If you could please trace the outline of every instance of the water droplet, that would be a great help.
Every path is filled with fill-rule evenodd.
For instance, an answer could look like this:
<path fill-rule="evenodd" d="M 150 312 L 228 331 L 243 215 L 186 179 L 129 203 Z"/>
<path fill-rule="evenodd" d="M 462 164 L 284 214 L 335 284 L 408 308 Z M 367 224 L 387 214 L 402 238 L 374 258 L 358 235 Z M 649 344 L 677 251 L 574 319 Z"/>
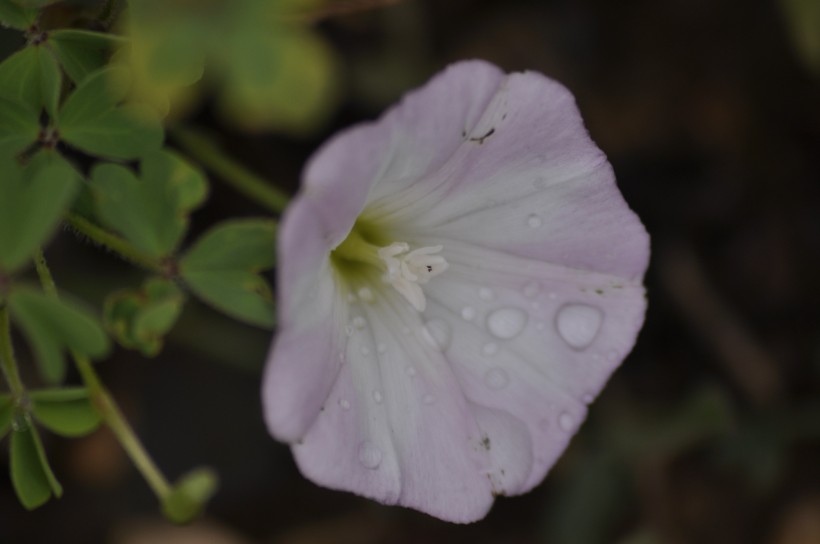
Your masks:
<path fill-rule="evenodd" d="M 366 324 L 366 323 L 365 319 L 361 316 L 356 316 L 353 320 L 353 326 L 357 329 L 361 330 L 365 328 Z"/>
<path fill-rule="evenodd" d="M 365 345 L 362 345 L 360 349 L 361 353 L 365 356 L 369 355 L 370 351 L 369 347 Z"/>
<path fill-rule="evenodd" d="M 381 463 L 383 456 L 383 454 L 381 450 L 369 441 L 365 441 L 360 444 L 358 452 L 358 461 L 366 468 L 372 470 L 378 468 Z"/>
<path fill-rule="evenodd" d="M 494 298 L 494 294 L 492 290 L 486 287 L 481 287 L 479 290 L 479 298 L 485 301 L 490 301 Z"/>
<path fill-rule="evenodd" d="M 589 404 L 594 401 L 594 397 L 592 394 L 588 393 L 582 396 L 582 400 L 585 404 Z"/>
<path fill-rule="evenodd" d="M 373 399 L 377 404 L 381 404 L 383 401 L 383 397 L 382 393 L 378 390 L 374 390 L 372 394 L 373 398 Z"/>
<path fill-rule="evenodd" d="M 423 403 L 427 405 L 431 405 L 435 403 L 435 398 L 434 396 L 430 394 L 426 394 L 423 398 Z"/>
<path fill-rule="evenodd" d="M 525 297 L 531 298 L 535 296 L 539 293 L 540 289 L 540 285 L 535 281 L 531 281 L 525 285 L 523 289 L 523 293 Z"/>
<path fill-rule="evenodd" d="M 574 419 L 571 414 L 567 412 L 563 412 L 559 415 L 558 422 L 559 426 L 563 431 L 567 432 L 571 432 L 573 429 L 575 424 Z"/>
<path fill-rule="evenodd" d="M 526 221 L 528 226 L 531 228 L 537 228 L 542 226 L 542 219 L 536 214 L 529 214 Z"/>
<path fill-rule="evenodd" d="M 505 388 L 509 383 L 509 374 L 503 369 L 495 367 L 497 368 L 492 368 L 485 373 L 484 378 L 486 385 L 492 389 L 499 390 Z"/>
<path fill-rule="evenodd" d="M 381 343 L 379 343 L 376 348 L 378 353 L 380 354 L 384 354 L 387 350 L 387 346 L 385 344 Z"/>
<path fill-rule="evenodd" d="M 495 343 L 490 342 L 490 343 L 485 344 L 482 349 L 483 354 L 487 356 L 491 356 L 497 353 L 499 349 L 498 345 Z"/>
<path fill-rule="evenodd" d="M 502 308 L 492 312 L 487 319 L 487 326 L 491 334 L 501 339 L 511 339 L 517 336 L 523 331 L 528 319 L 527 313 L 518 308 Z"/>
<path fill-rule="evenodd" d="M 570 304 L 562 307 L 559 311 L 556 318 L 556 327 L 561 338 L 570 346 L 575 349 L 583 349 L 589 346 L 593 341 L 600 329 L 603 317 L 602 311 L 595 307 L 583 304 Z"/>
<path fill-rule="evenodd" d="M 347 324 L 345 327 L 345 332 L 347 336 L 351 336 L 353 333 L 353 327 L 351 324 Z"/>
<path fill-rule="evenodd" d="M 345 399 L 339 399 L 338 403 L 342 410 L 347 411 L 351 408 L 350 402 Z"/>
<path fill-rule="evenodd" d="M 462 318 L 467 321 L 473 320 L 476 316 L 476 309 L 470 306 L 467 306 L 462 309 L 461 314 Z"/>
<path fill-rule="evenodd" d="M 364 288 L 359 289 L 358 294 L 359 298 L 363 301 L 371 304 L 374 300 L 374 296 L 372 290 L 366 287 L 362 287 Z"/>
<path fill-rule="evenodd" d="M 417 373 L 416 369 L 414 367 L 410 366 L 409 365 L 406 369 L 406 374 L 410 377 L 415 377 Z"/>
<path fill-rule="evenodd" d="M 422 329 L 422 336 L 429 345 L 435 349 L 440 350 L 444 350 L 449 347 L 450 339 L 450 327 L 446 322 L 440 319 L 434 319 L 429 321 L 428 321 Z"/>

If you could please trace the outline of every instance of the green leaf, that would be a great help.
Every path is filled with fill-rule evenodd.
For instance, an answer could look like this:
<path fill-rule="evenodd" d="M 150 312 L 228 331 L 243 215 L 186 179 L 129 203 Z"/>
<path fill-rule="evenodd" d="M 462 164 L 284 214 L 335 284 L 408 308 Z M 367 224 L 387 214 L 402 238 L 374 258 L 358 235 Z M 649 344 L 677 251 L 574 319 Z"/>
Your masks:
<path fill-rule="evenodd" d="M 29 397 L 32 403 L 32 415 L 44 426 L 56 434 L 68 437 L 76 437 L 85 435 L 95 430 L 101 422 L 101 418 L 92 403 L 85 388 L 65 388 L 63 389 L 51 389 L 31 391 Z"/>
<path fill-rule="evenodd" d="M 34 289 L 26 287 L 17 288 L 9 295 L 8 302 L 13 320 L 22 330 L 32 347 L 43 378 L 49 383 L 58 383 L 63 380 L 65 372 L 65 363 L 62 352 L 69 350 L 94 358 L 104 357 L 109 348 L 109 340 L 93 315 L 81 305 L 64 297 L 58 300 Z"/>
<path fill-rule="evenodd" d="M 178 523 L 186 523 L 194 519 L 204 508 L 207 502 L 214 494 L 218 485 L 218 478 L 215 472 L 208 468 L 200 468 L 189 473 L 179 480 L 168 495 L 162 500 L 162 509 L 165 516 L 171 521 Z"/>
<path fill-rule="evenodd" d="M 30 146 L 38 139 L 40 131 L 39 115 L 35 112 L 20 104 L 0 98 L 0 157 L 16 155 L 20 153 Z"/>
<path fill-rule="evenodd" d="M 81 83 L 92 73 L 104 67 L 108 59 L 111 48 L 115 45 L 125 41 L 114 35 L 83 30 L 67 29 L 61 29 L 49 33 L 48 41 L 67 75 L 77 84 Z"/>
<path fill-rule="evenodd" d="M 130 170 L 122 166 L 111 164 L 98 165 L 92 172 L 92 187 L 96 195 L 98 215 L 106 225 L 118 231 L 138 248 L 155 257 L 166 257 L 174 251 L 188 228 L 188 213 L 202 203 L 207 193 L 207 185 L 202 174 L 177 155 L 167 151 L 157 151 L 147 155 L 141 164 L 141 174 L 140 179 Z"/>
<path fill-rule="evenodd" d="M 780 0 L 781 6 L 785 16 L 786 29 L 790 35 L 791 40 L 800 58 L 806 66 L 810 70 L 816 75 L 820 75 L 820 4 L 815 0 Z"/>
<path fill-rule="evenodd" d="M 122 104 L 127 94 L 129 77 L 127 70 L 116 67 L 109 67 L 88 76 L 66 100 L 59 114 L 59 129 L 62 139 L 73 146 L 92 155 L 122 159 L 136 159 L 159 148 L 165 135 L 155 111 L 145 106 L 131 103 Z"/>
<path fill-rule="evenodd" d="M 62 214 L 70 204 L 79 186 L 79 177 L 75 170 L 55 153 L 39 153 L 26 168 L 22 169 L 12 160 L 0 158 L 0 269 L 10 272 L 19 268 L 30 259 L 37 247 L 44 244 L 57 225 Z"/>
<path fill-rule="evenodd" d="M 24 7 L 13 0 L 0 0 L 0 22 L 13 28 L 21 30 L 28 30 L 36 21 L 40 12 L 36 8 Z"/>
<path fill-rule="evenodd" d="M 185 302 L 185 295 L 173 282 L 160 278 L 150 278 L 140 291 L 126 290 L 113 293 L 106 300 L 104 312 L 104 321 L 106 326 L 114 335 L 120 344 L 127 348 L 140 350 L 144 355 L 152 357 L 158 354 L 162 348 L 163 338 L 176 322 Z"/>
<path fill-rule="evenodd" d="M 32 424 L 28 414 L 16 414 L 17 422 L 11 436 L 10 457 L 11 479 L 18 498 L 25 508 L 31 510 L 47 502 L 52 495 L 59 498 L 62 494 L 62 487 L 54 475 L 48 463 L 38 432 Z"/>
<path fill-rule="evenodd" d="M 269 285 L 257 272 L 274 266 L 274 249 L 276 227 L 274 221 L 250 219 L 224 222 L 212 228 L 201 237 L 180 261 L 180 273 L 193 292 L 206 302 L 233 317 L 261 327 L 272 328 L 276 319 Z"/>
<path fill-rule="evenodd" d="M 53 117 L 56 113 L 61 87 L 61 75 L 57 61 L 48 48 L 40 45 L 26 47 L 26 48 L 13 54 L 0 64 L 0 98 L 26 105 L 31 111 L 39 113 L 43 107 Z"/>
<path fill-rule="evenodd" d="M 0 439 L 2 439 L 8 431 L 11 426 L 12 420 L 14 413 L 15 404 L 13 398 L 8 395 L 0 394 Z"/>

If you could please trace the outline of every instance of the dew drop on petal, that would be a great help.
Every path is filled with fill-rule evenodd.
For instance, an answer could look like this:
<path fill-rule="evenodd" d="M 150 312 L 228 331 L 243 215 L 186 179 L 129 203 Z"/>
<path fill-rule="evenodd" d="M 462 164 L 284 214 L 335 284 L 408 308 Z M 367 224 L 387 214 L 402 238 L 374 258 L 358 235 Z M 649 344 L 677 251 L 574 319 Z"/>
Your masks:
<path fill-rule="evenodd" d="M 374 390 L 372 394 L 374 402 L 378 403 L 376 404 L 381 404 L 383 401 L 383 397 L 382 393 L 378 390 Z"/>
<path fill-rule="evenodd" d="M 509 383 L 509 375 L 504 369 L 498 368 L 492 368 L 485 373 L 484 378 L 486 385 L 492 389 L 499 390 L 505 388 Z"/>
<path fill-rule="evenodd" d="M 374 297 L 373 293 L 371 289 L 366 287 L 362 287 L 364 288 L 359 289 L 358 294 L 359 298 L 363 301 L 368 303 L 372 303 L 374 301 Z"/>
<path fill-rule="evenodd" d="M 487 318 L 487 326 L 491 334 L 500 339 L 511 339 L 517 336 L 523 331 L 528 319 L 527 313 L 518 308 L 502 308 L 491 312 Z"/>
<path fill-rule="evenodd" d="M 531 281 L 525 285 L 523 289 L 523 293 L 525 297 L 531 298 L 535 296 L 539 293 L 540 289 L 540 285 L 535 281 Z"/>
<path fill-rule="evenodd" d="M 601 310 L 595 307 L 583 304 L 570 304 L 562 307 L 559 311 L 556 318 L 556 327 L 559 335 L 568 345 L 575 349 L 583 349 L 589 346 L 593 341 L 600 329 L 603 317 Z"/>
<path fill-rule="evenodd" d="M 494 298 L 494 294 L 492 290 L 486 287 L 481 287 L 479 290 L 479 298 L 482 300 L 486 301 L 490 301 Z"/>
<path fill-rule="evenodd" d="M 366 323 L 365 319 L 361 316 L 356 316 L 353 320 L 353 326 L 357 329 L 361 330 L 365 328 L 366 324 Z"/>
<path fill-rule="evenodd" d="M 558 422 L 559 426 L 563 431 L 567 432 L 571 432 L 573 429 L 575 424 L 574 419 L 571 414 L 567 412 L 563 412 L 559 415 Z"/>
<path fill-rule="evenodd" d="M 381 450 L 369 441 L 365 441 L 360 444 L 358 452 L 358 459 L 362 466 L 372 470 L 378 468 L 381 463 L 383 456 L 383 454 Z"/>
<path fill-rule="evenodd" d="M 482 349 L 482 353 L 487 356 L 491 356 L 497 353 L 499 349 L 498 344 L 491 342 L 484 345 Z"/>
<path fill-rule="evenodd" d="M 536 214 L 531 214 L 527 216 L 526 224 L 531 228 L 537 228 L 541 227 L 542 223 L 542 219 Z"/>
<path fill-rule="evenodd" d="M 421 331 L 422 336 L 429 345 L 435 349 L 440 350 L 446 350 L 449 346 L 451 336 L 450 327 L 446 322 L 440 319 L 432 319 L 425 324 Z"/>
<path fill-rule="evenodd" d="M 594 398 L 592 394 L 588 393 L 587 393 L 583 395 L 581 400 L 586 404 L 589 404 L 593 402 Z"/>
<path fill-rule="evenodd" d="M 346 411 L 350 410 L 351 406 L 349 401 L 345 399 L 339 399 L 338 403 L 342 410 Z"/>
<path fill-rule="evenodd" d="M 467 321 L 472 321 L 476 316 L 476 309 L 471 306 L 467 306 L 462 309 L 461 314 L 462 318 Z"/>

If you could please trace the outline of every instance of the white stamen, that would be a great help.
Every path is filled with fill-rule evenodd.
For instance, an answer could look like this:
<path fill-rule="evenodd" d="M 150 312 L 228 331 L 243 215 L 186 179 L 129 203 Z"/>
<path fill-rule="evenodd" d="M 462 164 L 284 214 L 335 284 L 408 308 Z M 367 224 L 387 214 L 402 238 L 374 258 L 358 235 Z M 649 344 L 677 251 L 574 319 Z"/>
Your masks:
<path fill-rule="evenodd" d="M 386 270 L 383 281 L 390 284 L 400 293 L 404 296 L 417 311 L 422 312 L 426 306 L 426 300 L 420 284 L 426 284 L 429 280 L 445 271 L 449 265 L 442 255 L 436 255 L 444 249 L 442 245 L 418 248 L 411 251 L 408 244 L 403 242 L 396 242 L 378 250 L 378 254 L 384 263 Z"/>

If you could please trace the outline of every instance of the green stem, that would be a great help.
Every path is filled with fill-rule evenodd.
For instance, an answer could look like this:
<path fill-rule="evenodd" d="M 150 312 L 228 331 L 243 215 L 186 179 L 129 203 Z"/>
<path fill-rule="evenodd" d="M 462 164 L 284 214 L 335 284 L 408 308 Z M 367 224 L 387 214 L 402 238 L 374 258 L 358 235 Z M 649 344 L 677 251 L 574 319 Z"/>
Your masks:
<path fill-rule="evenodd" d="M 90 360 L 85 356 L 72 351 L 72 356 L 94 405 L 100 414 L 103 420 L 113 432 L 132 461 L 159 499 L 163 501 L 171 491 L 171 487 L 152 459 L 121 411 L 110 393 L 105 387 L 95 370 Z M 55 298 L 59 297 L 55 283 L 41 250 L 38 250 L 35 259 L 36 269 L 41 283 L 47 294 Z"/>
<path fill-rule="evenodd" d="M 75 213 L 68 213 L 66 220 L 73 228 L 90 239 L 116 253 L 124 259 L 153 272 L 164 273 L 164 267 L 161 261 L 141 251 L 122 238 L 105 230 L 79 215 Z"/>
<path fill-rule="evenodd" d="M 11 392 L 15 398 L 19 399 L 25 394 L 25 388 L 20 377 L 18 367 L 15 359 L 11 340 L 9 312 L 8 307 L 5 305 L 0 308 L 0 366 Z"/>
<path fill-rule="evenodd" d="M 192 129 L 178 128 L 171 133 L 174 139 L 188 155 L 241 193 L 275 213 L 282 213 L 289 201 L 289 195 L 273 186 L 266 180 L 250 171 L 241 164 L 226 156 L 220 148 L 209 138 Z"/>

